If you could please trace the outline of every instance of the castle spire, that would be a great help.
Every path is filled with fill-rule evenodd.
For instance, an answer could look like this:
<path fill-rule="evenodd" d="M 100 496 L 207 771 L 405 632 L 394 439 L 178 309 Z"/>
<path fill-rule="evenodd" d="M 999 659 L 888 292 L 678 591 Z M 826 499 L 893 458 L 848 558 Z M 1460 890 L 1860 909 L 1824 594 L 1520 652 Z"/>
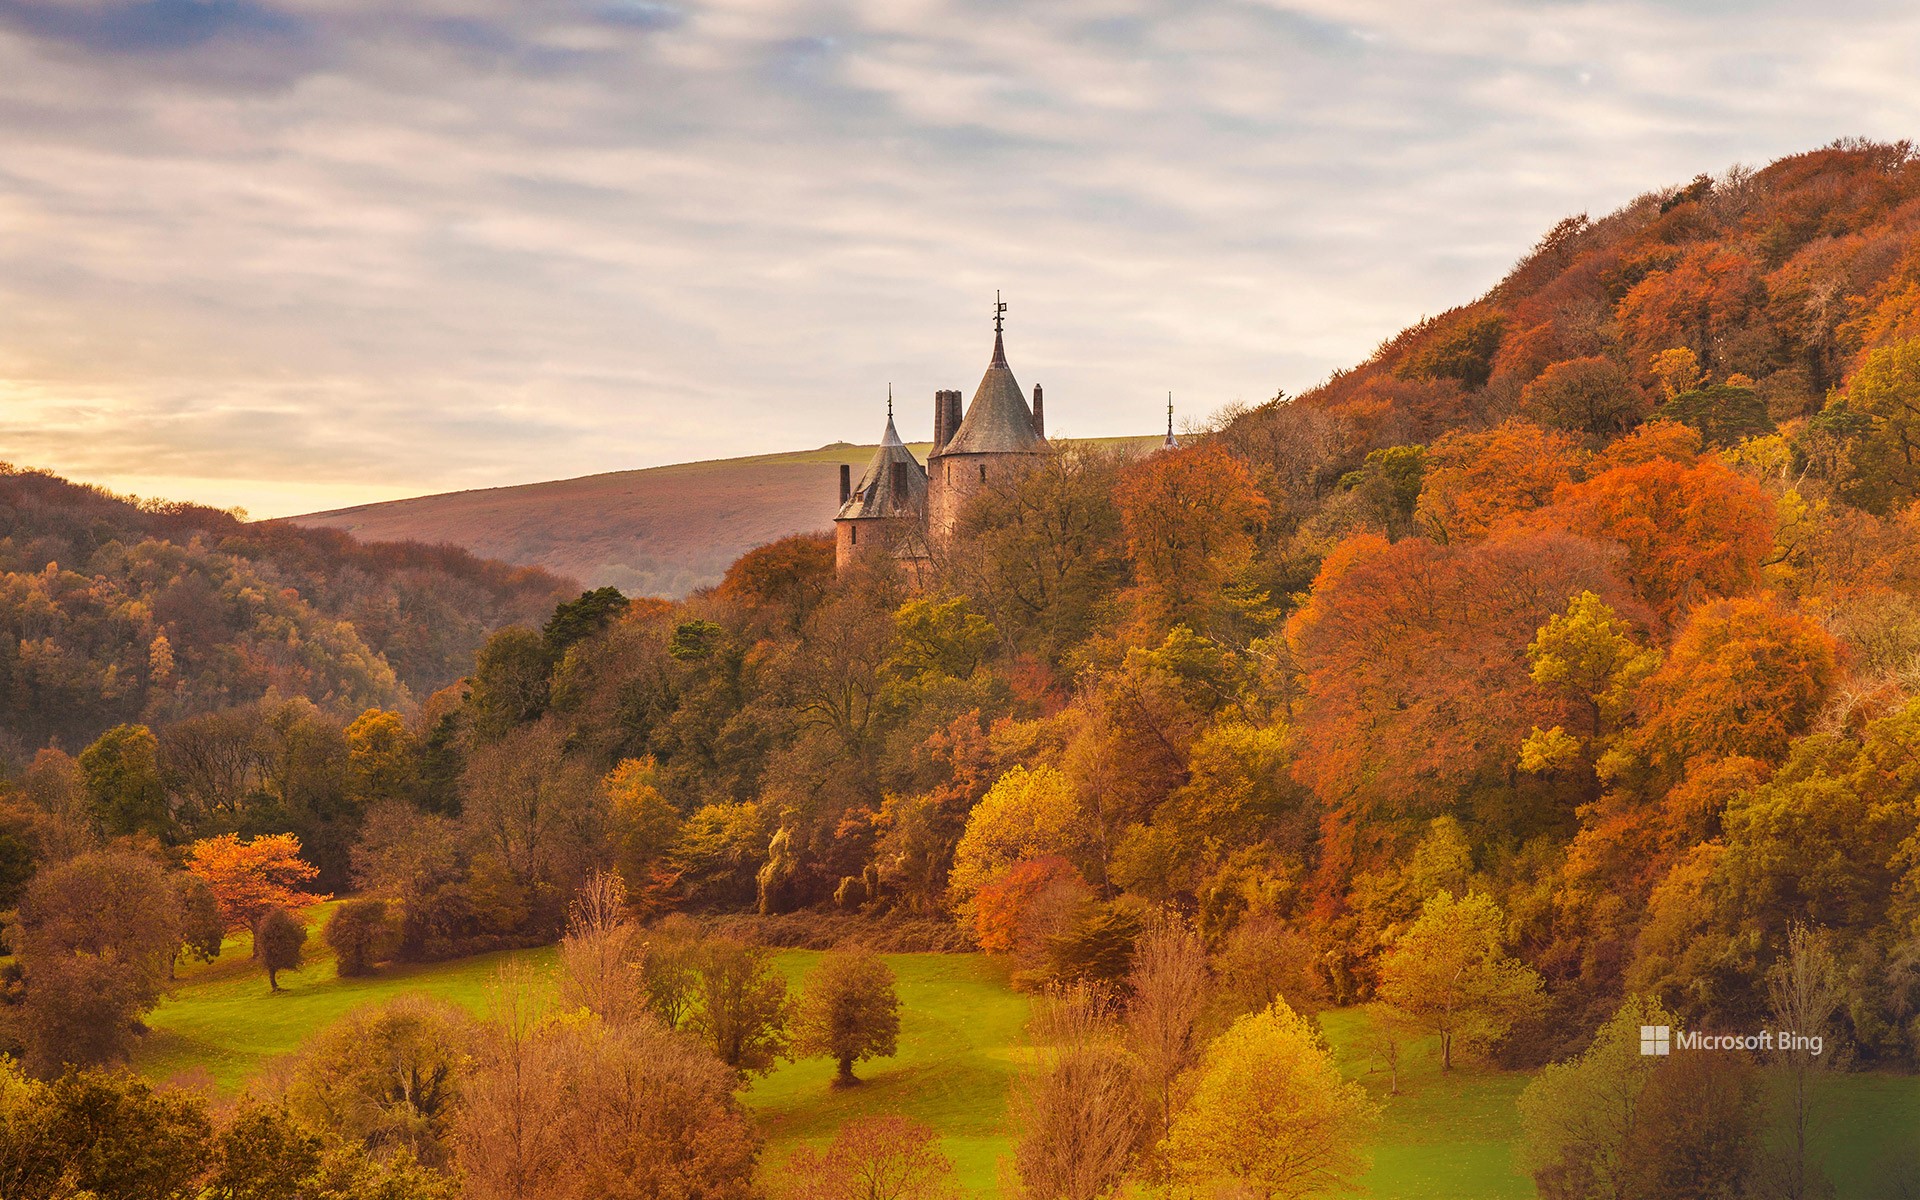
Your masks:
<path fill-rule="evenodd" d="M 1173 425 L 1174 415 L 1173 395 L 1169 390 L 1167 408 L 1167 428 L 1163 448 L 1168 449 L 1177 448 L 1177 442 L 1175 438 Z"/>
<path fill-rule="evenodd" d="M 1003 319 L 1008 307 L 1001 299 L 1001 293 L 997 288 L 994 318 L 995 334 L 994 354 L 991 365 L 1007 366 L 1003 343 Z"/>

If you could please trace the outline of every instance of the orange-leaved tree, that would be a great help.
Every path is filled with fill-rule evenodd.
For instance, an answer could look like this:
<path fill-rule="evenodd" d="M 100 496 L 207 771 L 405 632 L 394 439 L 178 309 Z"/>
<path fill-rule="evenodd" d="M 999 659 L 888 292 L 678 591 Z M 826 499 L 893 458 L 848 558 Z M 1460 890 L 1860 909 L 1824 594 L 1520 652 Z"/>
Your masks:
<path fill-rule="evenodd" d="M 188 846 L 186 870 L 206 881 L 213 892 L 223 924 L 231 932 L 254 929 L 266 914 L 277 909 L 297 910 L 330 898 L 326 895 L 308 892 L 302 886 L 317 877 L 318 869 L 301 858 L 301 843 L 296 834 L 262 835 L 246 841 L 231 833 L 197 841 Z"/>
<path fill-rule="evenodd" d="M 1487 432 L 1453 431 L 1436 440 L 1426 455 L 1424 478 L 1416 510 L 1421 526 L 1441 543 L 1479 540 L 1510 515 L 1541 508 L 1552 501 L 1558 488 L 1570 481 L 1576 460 L 1574 439 L 1563 433 L 1551 432 L 1522 421 L 1509 421 Z"/>
<path fill-rule="evenodd" d="M 1268 514 L 1269 506 L 1245 463 L 1219 443 L 1207 442 L 1193 447 L 1156 453 L 1124 471 L 1115 493 L 1136 581 L 1133 597 L 1145 622 L 1158 633 L 1182 622 L 1202 631 L 1210 629 L 1226 588 L 1250 567 L 1256 546 L 1255 533 Z"/>
<path fill-rule="evenodd" d="M 1693 603 L 1738 593 L 1754 585 L 1773 540 L 1773 504 L 1758 484 L 1712 458 L 1688 464 L 1663 459 L 1607 470 L 1565 491 L 1549 516 L 1575 533 L 1619 543 L 1627 552 L 1627 571 L 1638 595 L 1665 620 L 1674 621 Z"/>
<path fill-rule="evenodd" d="M 1696 757 L 1748 756 L 1770 762 L 1783 758 L 1790 740 L 1805 730 L 1824 702 L 1837 675 L 1838 643 L 1810 618 L 1784 608 L 1769 596 L 1714 601 L 1692 611 L 1664 664 L 1646 683 L 1647 716 L 1634 741 L 1646 758 L 1676 767 Z"/>

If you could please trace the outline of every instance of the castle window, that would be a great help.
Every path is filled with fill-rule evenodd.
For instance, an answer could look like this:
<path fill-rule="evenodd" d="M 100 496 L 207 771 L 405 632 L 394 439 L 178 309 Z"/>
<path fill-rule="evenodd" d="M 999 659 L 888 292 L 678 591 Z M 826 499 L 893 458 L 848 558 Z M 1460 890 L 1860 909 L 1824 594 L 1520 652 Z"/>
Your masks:
<path fill-rule="evenodd" d="M 858 537 L 858 525 L 850 525 L 850 544 L 857 545 Z"/>
<path fill-rule="evenodd" d="M 986 464 L 983 463 L 979 465 L 979 477 L 981 482 L 986 482 L 987 478 L 987 469 Z"/>

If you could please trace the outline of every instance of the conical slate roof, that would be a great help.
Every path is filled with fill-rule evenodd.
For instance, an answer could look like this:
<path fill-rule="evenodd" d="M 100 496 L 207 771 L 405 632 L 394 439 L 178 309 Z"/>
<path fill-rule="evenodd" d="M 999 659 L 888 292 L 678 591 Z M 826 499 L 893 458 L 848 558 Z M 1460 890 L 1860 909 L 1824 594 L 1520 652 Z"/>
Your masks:
<path fill-rule="evenodd" d="M 855 488 L 836 516 L 836 520 L 890 517 L 918 517 L 924 508 L 927 488 L 927 472 L 899 437 L 890 412 L 882 441 Z"/>
<path fill-rule="evenodd" d="M 1001 334 L 996 331 L 993 359 L 981 381 L 958 429 L 937 455 L 988 453 L 1034 453 L 1046 447 L 1045 439 L 1035 430 L 1031 411 L 1006 361 Z"/>

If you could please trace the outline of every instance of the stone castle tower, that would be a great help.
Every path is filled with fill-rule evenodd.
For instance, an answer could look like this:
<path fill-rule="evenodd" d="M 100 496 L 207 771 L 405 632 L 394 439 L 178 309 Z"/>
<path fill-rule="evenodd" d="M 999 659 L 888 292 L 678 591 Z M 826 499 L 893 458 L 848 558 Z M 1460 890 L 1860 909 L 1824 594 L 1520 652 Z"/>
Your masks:
<path fill-rule="evenodd" d="M 887 424 L 880 444 L 855 487 L 847 464 L 840 465 L 840 508 L 835 519 L 836 570 L 845 573 L 858 555 L 882 549 L 904 558 L 925 559 L 924 532 L 928 490 L 927 472 L 897 434 L 889 395 Z"/>
<path fill-rule="evenodd" d="M 942 390 L 934 393 L 934 442 L 924 469 L 896 433 L 890 397 L 887 426 L 880 446 L 855 487 L 849 465 L 841 465 L 841 507 L 835 521 L 836 567 L 843 575 L 857 557 L 883 546 L 917 571 L 953 541 L 961 512 L 973 495 L 1015 479 L 1047 452 L 1042 389 L 1035 385 L 1030 409 L 1004 356 L 1003 321 L 1006 306 L 996 295 L 995 334 L 992 359 L 964 413 L 959 390 Z"/>

